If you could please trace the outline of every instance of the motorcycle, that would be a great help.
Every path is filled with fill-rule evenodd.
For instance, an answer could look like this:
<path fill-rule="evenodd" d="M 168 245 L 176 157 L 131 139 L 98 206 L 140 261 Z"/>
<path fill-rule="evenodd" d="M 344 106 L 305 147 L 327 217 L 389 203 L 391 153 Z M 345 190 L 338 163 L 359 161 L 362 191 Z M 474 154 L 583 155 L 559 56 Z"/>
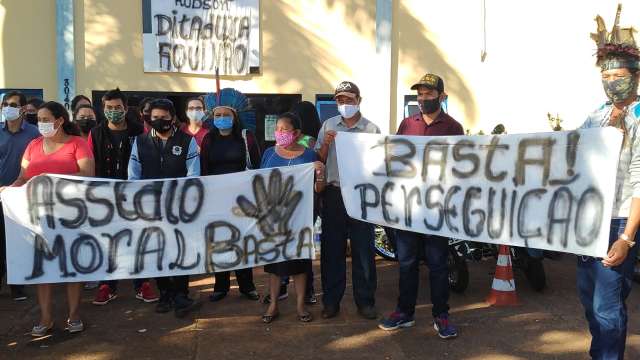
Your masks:
<path fill-rule="evenodd" d="M 467 261 L 480 261 L 488 257 L 498 258 L 498 245 L 473 242 L 449 238 L 449 250 L 447 262 L 449 271 L 449 285 L 451 290 L 457 293 L 463 293 L 469 285 L 469 275 Z M 546 275 L 543 264 L 543 257 L 554 258 L 559 257 L 556 253 L 518 247 L 510 247 L 513 267 L 523 271 L 527 279 L 534 290 L 540 292 L 546 287 Z M 375 247 L 376 253 L 387 260 L 396 261 L 395 244 L 394 236 L 387 236 L 393 233 L 393 229 L 385 229 L 381 227 L 376 227 Z"/>
<path fill-rule="evenodd" d="M 460 251 L 465 242 L 457 239 L 449 239 L 449 249 L 447 261 L 449 276 L 449 285 L 451 290 L 457 293 L 463 293 L 469 285 L 469 273 L 467 263 L 464 256 Z M 395 246 L 395 241 L 394 230 L 389 228 L 385 228 L 377 226 L 375 230 L 375 250 L 378 255 L 388 260 L 397 261 Z"/>

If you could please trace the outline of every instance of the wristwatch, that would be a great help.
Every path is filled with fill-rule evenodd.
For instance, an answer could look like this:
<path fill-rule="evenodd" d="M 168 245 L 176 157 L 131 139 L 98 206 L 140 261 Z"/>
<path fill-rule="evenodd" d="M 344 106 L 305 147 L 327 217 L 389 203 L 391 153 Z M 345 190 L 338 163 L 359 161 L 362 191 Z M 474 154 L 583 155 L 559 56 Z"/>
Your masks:
<path fill-rule="evenodd" d="M 632 241 L 626 234 L 623 233 L 619 235 L 619 238 L 627 243 L 627 244 L 631 249 L 634 245 L 635 247 L 636 242 Z"/>

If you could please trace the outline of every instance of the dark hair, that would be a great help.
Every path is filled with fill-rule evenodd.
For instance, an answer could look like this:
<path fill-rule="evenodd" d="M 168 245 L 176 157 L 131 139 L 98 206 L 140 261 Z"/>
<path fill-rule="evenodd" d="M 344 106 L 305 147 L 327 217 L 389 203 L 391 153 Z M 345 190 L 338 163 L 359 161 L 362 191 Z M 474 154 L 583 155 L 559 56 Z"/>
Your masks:
<path fill-rule="evenodd" d="M 79 110 L 87 108 L 92 110 L 95 116 L 97 113 L 94 108 L 90 105 L 86 104 L 83 104 L 78 106 L 73 110 L 72 114 L 74 119 L 75 119 L 77 114 L 78 114 Z"/>
<path fill-rule="evenodd" d="M 172 118 L 175 117 L 176 113 L 175 108 L 173 102 L 167 99 L 154 99 L 154 100 L 150 102 L 149 112 L 150 110 L 150 112 L 155 109 L 159 109 L 167 111 L 171 114 Z"/>
<path fill-rule="evenodd" d="M 72 99 L 71 104 L 71 109 L 74 110 L 78 105 L 78 104 L 81 100 L 85 100 L 89 102 L 89 104 L 92 104 L 92 101 L 87 97 L 83 95 L 77 95 Z"/>
<path fill-rule="evenodd" d="M 37 109 L 44 104 L 44 101 L 42 99 L 34 97 L 35 98 L 29 98 L 31 99 L 27 100 L 26 105 L 31 105 Z"/>
<path fill-rule="evenodd" d="M 317 138 L 319 132 L 321 128 L 321 122 L 315 106 L 311 102 L 307 101 L 303 101 L 295 105 L 294 112 L 300 117 L 302 134 Z"/>
<path fill-rule="evenodd" d="M 70 121 L 69 114 L 65 107 L 61 104 L 57 102 L 53 101 L 48 101 L 38 108 L 41 109 L 46 109 L 51 112 L 54 118 L 63 118 L 63 122 L 62 127 L 63 131 L 68 135 L 80 136 L 80 131 L 76 124 Z"/>
<path fill-rule="evenodd" d="M 103 105 L 105 101 L 120 99 L 125 107 L 127 106 L 127 98 L 123 92 L 118 88 L 112 90 L 110 90 L 105 93 L 102 98 Z"/>
<path fill-rule="evenodd" d="M 300 119 L 298 115 L 292 112 L 287 112 L 279 115 L 277 120 L 286 119 L 290 123 L 294 130 L 301 130 L 301 123 Z"/>
<path fill-rule="evenodd" d="M 3 98 L 3 102 L 7 99 L 11 97 L 18 96 L 19 98 L 20 107 L 21 106 L 25 106 L 27 102 L 26 100 L 26 96 L 21 92 L 16 90 L 13 90 L 6 93 L 5 93 Z"/>
<path fill-rule="evenodd" d="M 206 105 L 203 98 L 201 97 L 190 97 L 186 100 L 186 104 L 188 108 L 188 103 L 192 101 L 198 101 L 202 104 L 204 109 L 206 110 Z"/>
<path fill-rule="evenodd" d="M 143 110 L 145 106 L 155 100 L 156 100 L 155 98 L 151 97 L 144 97 L 138 104 L 137 110 L 138 108 L 138 113 L 142 113 Z"/>

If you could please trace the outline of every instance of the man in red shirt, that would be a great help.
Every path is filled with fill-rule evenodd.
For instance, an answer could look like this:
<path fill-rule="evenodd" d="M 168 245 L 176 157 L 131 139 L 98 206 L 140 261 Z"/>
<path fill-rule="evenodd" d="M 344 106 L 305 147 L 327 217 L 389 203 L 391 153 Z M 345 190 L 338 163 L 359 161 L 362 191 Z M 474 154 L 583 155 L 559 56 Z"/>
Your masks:
<path fill-rule="evenodd" d="M 396 249 L 399 262 L 399 297 L 396 309 L 391 315 L 380 322 L 379 327 L 384 330 L 392 330 L 413 326 L 415 322 L 414 317 L 419 280 L 419 259 L 418 254 L 424 252 L 426 263 L 429 268 L 430 290 L 432 305 L 432 314 L 434 318 L 434 326 L 440 337 L 445 339 L 457 337 L 457 329 L 449 323 L 448 314 L 449 307 L 448 303 L 449 291 L 447 260 L 448 254 L 448 238 L 439 236 L 396 230 Z M 397 135 L 437 136 L 464 135 L 463 127 L 454 119 L 442 110 L 441 103 L 445 99 L 444 82 L 439 76 L 432 74 L 426 74 L 410 89 L 417 90 L 417 99 L 420 106 L 421 112 L 403 120 L 399 127 Z"/>

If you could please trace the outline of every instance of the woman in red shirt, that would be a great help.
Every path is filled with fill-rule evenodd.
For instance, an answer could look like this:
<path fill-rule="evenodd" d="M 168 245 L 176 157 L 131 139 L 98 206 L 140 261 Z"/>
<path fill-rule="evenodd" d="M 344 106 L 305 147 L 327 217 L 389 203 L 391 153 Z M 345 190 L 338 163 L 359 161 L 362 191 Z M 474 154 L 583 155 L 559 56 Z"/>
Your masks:
<path fill-rule="evenodd" d="M 75 125 L 70 122 L 69 115 L 64 106 L 56 102 L 50 101 L 41 106 L 38 111 L 38 128 L 42 136 L 31 141 L 24 153 L 21 165 L 21 173 L 12 186 L 21 186 L 33 177 L 44 173 L 84 176 L 94 176 L 94 161 L 92 153 L 85 140 L 80 137 L 80 133 Z M 35 337 L 44 336 L 53 326 L 51 294 L 52 296 L 52 284 L 38 284 L 37 289 L 41 315 L 40 322 L 32 330 L 31 334 Z M 80 302 L 82 283 L 67 283 L 67 293 L 69 312 L 66 329 L 72 333 L 83 331 L 84 327 L 78 313 Z"/>

